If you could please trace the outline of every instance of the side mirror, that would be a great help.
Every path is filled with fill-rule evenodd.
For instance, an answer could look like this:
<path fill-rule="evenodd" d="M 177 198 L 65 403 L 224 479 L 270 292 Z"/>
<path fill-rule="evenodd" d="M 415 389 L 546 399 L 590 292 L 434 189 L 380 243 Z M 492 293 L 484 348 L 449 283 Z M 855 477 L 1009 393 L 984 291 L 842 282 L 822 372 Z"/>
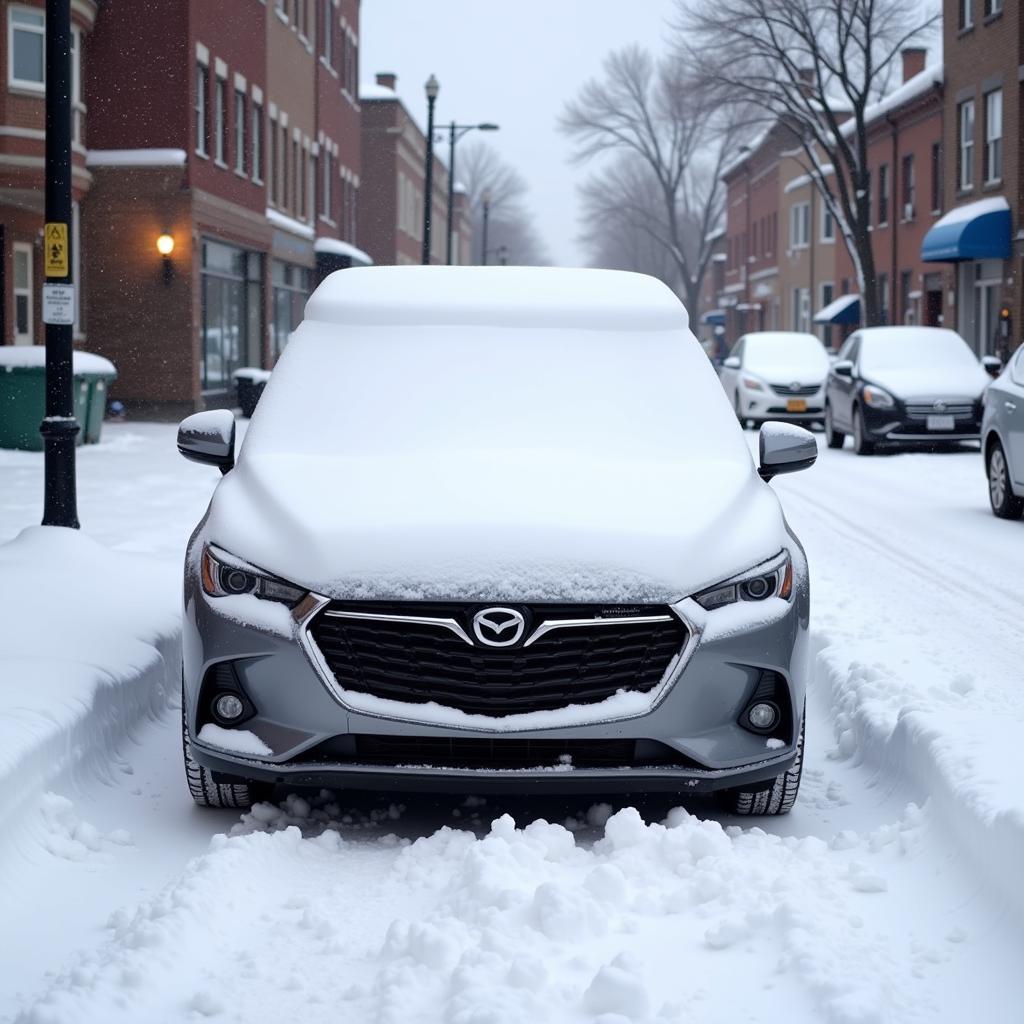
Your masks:
<path fill-rule="evenodd" d="M 735 356 L 729 356 L 722 363 L 723 367 L 730 369 L 741 369 L 741 362 L 739 358 Z"/>
<path fill-rule="evenodd" d="M 235 418 L 229 410 L 219 409 L 194 414 L 183 420 L 179 426 L 177 438 L 178 450 L 187 460 L 218 467 L 222 474 L 227 474 L 235 465 Z"/>
<path fill-rule="evenodd" d="M 768 481 L 775 476 L 799 471 L 810 467 L 816 460 L 818 449 L 814 435 L 804 428 L 795 425 L 778 422 L 767 422 L 761 428 L 759 435 L 759 474 L 763 480 Z"/>
<path fill-rule="evenodd" d="M 1003 362 L 997 357 L 990 355 L 986 355 L 981 358 L 981 365 L 989 375 L 994 378 L 998 377 L 1002 371 L 1003 367 Z"/>
<path fill-rule="evenodd" d="M 847 379 L 852 379 L 853 373 L 853 363 L 849 360 L 837 360 L 831 368 L 833 373 L 838 376 Z"/>

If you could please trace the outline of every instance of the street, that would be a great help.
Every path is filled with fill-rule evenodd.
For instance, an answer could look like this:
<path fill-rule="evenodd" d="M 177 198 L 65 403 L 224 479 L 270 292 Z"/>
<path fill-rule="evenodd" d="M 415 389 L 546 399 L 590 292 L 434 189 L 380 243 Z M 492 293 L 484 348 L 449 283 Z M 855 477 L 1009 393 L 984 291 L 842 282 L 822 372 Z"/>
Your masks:
<path fill-rule="evenodd" d="M 789 817 L 746 821 L 724 819 L 709 802 L 594 800 L 305 794 L 245 813 L 196 809 L 183 783 L 176 699 L 21 806 L 0 840 L 0 885 L 7 940 L 0 977 L 0 1009 L 14 1021 L 338 1020 L 369 1021 L 726 1021 L 780 1019 L 821 1022 L 1021 1020 L 1018 974 L 1024 910 L 1016 873 L 1024 847 L 1021 663 L 1019 582 L 1024 576 L 1023 527 L 991 516 L 978 451 L 861 458 L 823 448 L 813 470 L 773 483 L 810 558 L 816 665 L 808 703 L 808 762 L 797 807 Z M 104 443 L 81 453 L 82 529 L 110 547 L 154 556 L 167 567 L 153 587 L 179 587 L 181 550 L 217 477 L 178 459 L 171 425 L 107 424 Z M 0 452 L 8 499 L 0 513 L 0 542 L 36 520 L 42 460 L 23 453 Z"/>

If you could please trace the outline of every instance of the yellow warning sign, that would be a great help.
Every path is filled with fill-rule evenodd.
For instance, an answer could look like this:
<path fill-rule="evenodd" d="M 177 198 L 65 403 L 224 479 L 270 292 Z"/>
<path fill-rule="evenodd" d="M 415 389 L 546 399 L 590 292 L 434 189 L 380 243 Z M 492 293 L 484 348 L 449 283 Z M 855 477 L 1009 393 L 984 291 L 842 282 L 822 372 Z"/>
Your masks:
<path fill-rule="evenodd" d="M 69 276 L 68 225 L 64 223 L 51 222 L 45 224 L 44 239 L 44 259 L 45 277 L 65 277 Z"/>

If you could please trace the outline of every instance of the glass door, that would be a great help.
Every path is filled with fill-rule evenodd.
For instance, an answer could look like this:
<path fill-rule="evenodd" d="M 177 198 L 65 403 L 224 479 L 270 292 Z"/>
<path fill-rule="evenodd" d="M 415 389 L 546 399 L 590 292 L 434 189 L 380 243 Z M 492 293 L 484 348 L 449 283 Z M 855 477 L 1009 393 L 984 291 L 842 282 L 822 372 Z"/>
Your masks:
<path fill-rule="evenodd" d="M 13 291 L 14 335 L 13 339 L 15 344 L 31 345 L 33 341 L 33 276 L 32 272 L 33 250 L 31 244 L 13 243 Z"/>

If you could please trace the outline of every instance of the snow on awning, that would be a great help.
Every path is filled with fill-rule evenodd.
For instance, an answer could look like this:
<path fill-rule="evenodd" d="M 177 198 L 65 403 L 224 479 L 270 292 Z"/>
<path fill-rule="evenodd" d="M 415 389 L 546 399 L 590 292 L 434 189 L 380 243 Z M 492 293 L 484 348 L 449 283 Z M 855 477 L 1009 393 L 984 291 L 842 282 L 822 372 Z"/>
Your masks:
<path fill-rule="evenodd" d="M 860 295 L 856 293 L 842 295 L 821 309 L 813 318 L 814 323 L 827 324 L 856 324 L 860 322 Z"/>
<path fill-rule="evenodd" d="M 90 167 L 145 167 L 184 166 L 188 157 L 184 149 L 164 148 L 138 148 L 127 149 L 89 150 L 86 157 L 86 164 Z"/>
<path fill-rule="evenodd" d="M 350 259 L 352 263 L 364 266 L 372 265 L 373 260 L 367 253 L 355 246 L 342 240 L 326 237 L 318 237 L 314 243 L 314 252 L 344 257 Z"/>
<path fill-rule="evenodd" d="M 994 196 L 954 208 L 933 225 L 923 240 L 921 254 L 922 262 L 955 262 L 990 259 L 1009 259 L 1011 255 L 1011 210 L 1004 196 Z"/>
<path fill-rule="evenodd" d="M 705 312 L 701 317 L 701 324 L 711 325 L 724 324 L 725 320 L 725 311 L 721 309 L 716 309 Z"/>

